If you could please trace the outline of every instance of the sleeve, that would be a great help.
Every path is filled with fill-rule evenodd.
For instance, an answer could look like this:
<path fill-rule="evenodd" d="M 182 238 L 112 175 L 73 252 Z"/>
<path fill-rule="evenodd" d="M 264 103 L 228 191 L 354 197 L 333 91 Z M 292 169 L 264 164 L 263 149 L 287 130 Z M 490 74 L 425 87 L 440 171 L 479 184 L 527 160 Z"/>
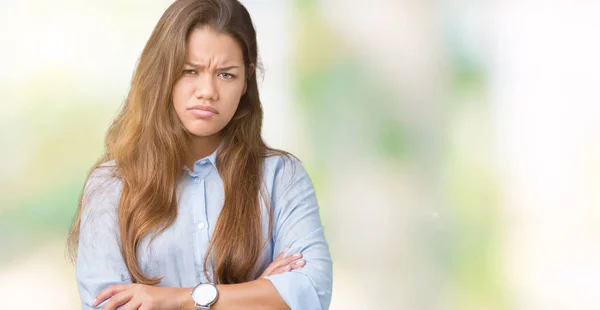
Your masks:
<path fill-rule="evenodd" d="M 274 226 L 273 236 L 274 240 L 273 255 L 280 253 L 284 248 L 289 247 L 286 256 L 301 252 L 306 263 L 304 267 L 293 271 L 264 277 L 272 282 L 282 298 L 292 310 L 325 310 L 329 308 L 332 291 L 332 262 L 328 246 L 324 234 L 324 229 L 321 223 L 316 195 L 313 185 L 306 171 L 296 158 L 286 159 L 276 169 L 272 196 L 274 200 L 273 209 Z"/>
<path fill-rule="evenodd" d="M 114 284 L 131 283 L 130 277 L 120 251 L 120 244 L 117 223 L 117 208 L 121 189 L 120 184 L 114 177 L 110 177 L 110 169 L 99 167 L 90 175 L 83 192 L 79 240 L 76 264 L 76 277 L 83 310 L 100 309 L 105 303 L 92 307 L 96 295 L 103 289 Z"/>

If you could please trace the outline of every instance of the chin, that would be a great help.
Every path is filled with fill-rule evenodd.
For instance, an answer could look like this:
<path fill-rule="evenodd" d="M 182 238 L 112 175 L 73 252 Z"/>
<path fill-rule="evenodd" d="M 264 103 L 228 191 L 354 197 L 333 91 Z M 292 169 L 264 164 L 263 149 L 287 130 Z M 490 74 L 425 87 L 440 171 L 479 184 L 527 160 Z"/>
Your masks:
<path fill-rule="evenodd" d="M 219 132 L 219 129 L 215 128 L 200 128 L 194 127 L 196 128 L 186 128 L 186 129 L 190 135 L 197 137 L 206 137 L 211 136 Z"/>
<path fill-rule="evenodd" d="M 218 132 L 214 132 L 198 131 L 188 131 L 190 135 L 191 135 L 195 137 L 208 137 L 213 135 L 217 133 Z"/>

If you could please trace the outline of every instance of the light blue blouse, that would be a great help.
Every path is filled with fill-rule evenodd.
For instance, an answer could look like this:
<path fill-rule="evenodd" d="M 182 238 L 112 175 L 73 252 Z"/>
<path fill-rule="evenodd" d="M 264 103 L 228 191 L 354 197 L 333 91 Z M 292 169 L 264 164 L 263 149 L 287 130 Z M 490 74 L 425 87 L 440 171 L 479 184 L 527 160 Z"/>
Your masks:
<path fill-rule="evenodd" d="M 329 309 L 332 290 L 332 263 L 319 213 L 319 208 L 312 182 L 298 159 L 281 156 L 273 156 L 265 159 L 264 168 L 264 183 L 272 200 L 273 216 L 273 236 L 259 258 L 254 278 L 258 277 L 284 248 L 290 247 L 285 256 L 301 252 L 306 263 L 303 268 L 267 277 L 272 283 L 288 306 L 292 309 L 306 310 Z M 179 185 L 178 215 L 174 223 L 150 243 L 148 237 L 144 238 L 138 250 L 140 265 L 147 276 L 164 278 L 157 286 L 164 287 L 193 287 L 208 280 L 204 275 L 203 260 L 224 200 L 223 184 L 216 167 L 216 151 L 209 156 L 195 162 L 193 170 L 186 169 L 187 173 Z M 121 181 L 113 176 L 116 164 L 112 161 L 104 164 L 93 172 L 85 186 L 76 271 L 76 276 L 83 309 L 101 309 L 105 302 L 95 308 L 91 306 L 97 294 L 109 285 L 123 283 L 132 283 L 121 254 L 116 213 L 122 187 Z M 263 235 L 266 240 L 268 233 L 268 214 L 263 205 Z"/>

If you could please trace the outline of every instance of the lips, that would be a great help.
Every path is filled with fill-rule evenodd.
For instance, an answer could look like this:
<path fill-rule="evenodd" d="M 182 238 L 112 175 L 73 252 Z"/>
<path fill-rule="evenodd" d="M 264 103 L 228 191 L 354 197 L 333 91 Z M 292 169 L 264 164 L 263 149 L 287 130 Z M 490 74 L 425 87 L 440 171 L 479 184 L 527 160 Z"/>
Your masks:
<path fill-rule="evenodd" d="M 206 111 L 211 112 L 214 114 L 218 114 L 217 110 L 210 106 L 204 105 L 197 105 L 190 108 L 189 109 L 189 110 L 193 110 Z"/>
<path fill-rule="evenodd" d="M 187 109 L 193 114 L 193 115 L 199 118 L 207 118 L 212 116 L 218 114 L 217 110 L 209 106 L 203 105 L 197 105 Z"/>

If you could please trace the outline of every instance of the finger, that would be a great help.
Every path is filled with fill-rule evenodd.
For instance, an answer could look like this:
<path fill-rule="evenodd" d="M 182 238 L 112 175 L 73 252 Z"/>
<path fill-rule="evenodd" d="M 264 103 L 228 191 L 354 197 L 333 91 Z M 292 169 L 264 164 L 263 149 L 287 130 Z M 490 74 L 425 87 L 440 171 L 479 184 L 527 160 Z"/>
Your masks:
<path fill-rule="evenodd" d="M 132 299 L 128 301 L 125 305 L 120 308 L 120 310 L 136 310 L 140 309 L 142 305 L 142 301 L 132 298 Z"/>
<path fill-rule="evenodd" d="M 285 264 L 289 264 L 289 263 L 301 258 L 302 258 L 302 254 L 300 253 L 296 253 L 296 254 L 281 258 L 276 261 L 273 261 L 273 264 L 277 264 L 277 265 L 281 266 Z"/>
<path fill-rule="evenodd" d="M 275 267 L 274 269 L 276 269 L 280 267 L 283 267 L 297 260 L 302 258 L 302 254 L 301 253 L 297 253 L 284 258 L 283 258 L 273 263 Z"/>
<path fill-rule="evenodd" d="M 292 262 L 294 260 L 298 258 L 293 256 L 288 256 L 290 257 L 282 258 L 272 262 L 268 267 L 267 269 L 269 273 L 271 273 L 275 270 L 278 270 Z"/>
<path fill-rule="evenodd" d="M 277 269 L 280 265 L 278 263 L 283 257 L 285 253 L 289 250 L 289 248 L 285 248 L 273 261 L 264 271 L 262 276 L 269 275 L 276 267 Z"/>
<path fill-rule="evenodd" d="M 273 260 L 276 260 L 282 258 L 283 258 L 283 256 L 289 249 L 290 248 L 285 248 L 285 249 L 281 251 L 279 255 Z"/>
<path fill-rule="evenodd" d="M 272 274 L 278 274 L 286 272 L 291 271 L 291 267 L 290 265 L 286 265 L 286 266 L 281 267 L 275 270 L 274 271 Z"/>
<path fill-rule="evenodd" d="M 93 306 L 95 307 L 103 302 L 107 299 L 116 294 L 125 290 L 132 285 L 130 284 L 117 284 L 115 285 L 111 285 L 101 291 L 96 297 L 95 301 L 93 302 Z"/>
<path fill-rule="evenodd" d="M 115 310 L 116 308 L 125 304 L 132 299 L 133 295 L 130 290 L 126 290 L 122 292 L 112 296 L 110 299 L 102 309 L 103 310 Z"/>
<path fill-rule="evenodd" d="M 291 271 L 292 270 L 300 269 L 301 268 L 305 266 L 305 261 L 303 260 L 299 260 L 295 262 L 293 262 L 285 266 L 279 268 L 274 271 L 273 274 L 277 274 Z"/>
<path fill-rule="evenodd" d="M 288 265 L 291 267 L 291 270 L 294 270 L 302 268 L 306 265 L 306 263 L 303 259 L 296 261 Z"/>
<path fill-rule="evenodd" d="M 261 276 L 262 277 L 271 275 L 271 274 L 273 271 L 275 267 L 273 265 L 269 265 L 263 272 Z"/>
<path fill-rule="evenodd" d="M 302 258 L 304 256 L 300 253 L 297 253 L 281 259 L 276 263 L 279 266 L 283 266 L 291 263 L 297 260 Z"/>
<path fill-rule="evenodd" d="M 298 259 L 302 258 L 302 254 L 301 253 L 297 253 L 297 254 L 272 262 L 268 269 L 268 275 L 273 274 L 281 273 L 285 271 L 285 267 L 293 262 Z"/>

